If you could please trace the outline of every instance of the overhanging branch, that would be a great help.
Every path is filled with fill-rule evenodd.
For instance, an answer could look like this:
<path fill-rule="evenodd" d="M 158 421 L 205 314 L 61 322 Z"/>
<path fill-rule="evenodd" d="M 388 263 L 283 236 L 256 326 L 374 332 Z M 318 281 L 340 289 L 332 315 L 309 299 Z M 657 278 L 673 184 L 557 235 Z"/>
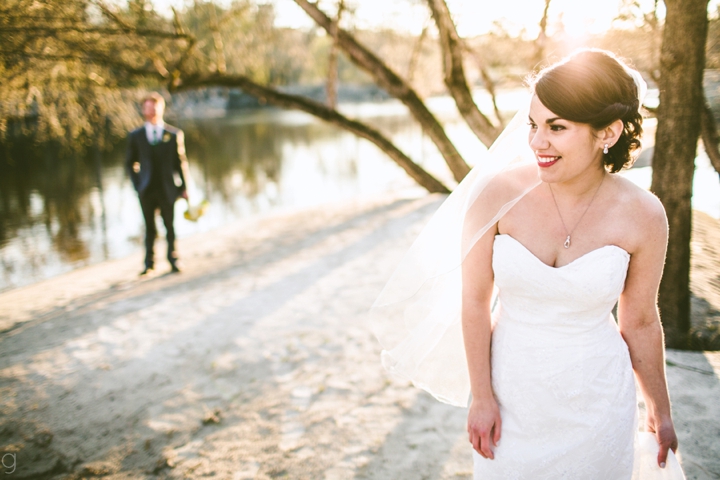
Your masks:
<path fill-rule="evenodd" d="M 716 123 L 708 102 L 706 98 L 705 100 L 701 114 L 701 138 L 706 151 L 711 163 L 718 174 L 720 174 L 720 137 L 718 134 Z"/>
<path fill-rule="evenodd" d="M 384 152 L 418 183 L 432 193 L 449 193 L 449 189 L 438 180 L 414 162 L 381 133 L 371 127 L 355 120 L 349 119 L 337 111 L 322 104 L 303 97 L 284 93 L 256 83 L 243 75 L 222 75 L 214 74 L 206 76 L 191 76 L 182 78 L 180 84 L 173 89 L 180 90 L 212 86 L 236 87 L 251 95 L 264 100 L 266 103 L 283 108 L 300 110 L 340 127 L 373 143 Z"/>
<path fill-rule="evenodd" d="M 457 182 L 461 181 L 470 169 L 449 138 L 439 122 L 426 106 L 412 87 L 346 30 L 338 27 L 337 32 L 338 45 L 353 63 L 371 75 L 377 84 L 391 95 L 401 101 L 420 124 L 423 130 L 437 147 Z M 313 3 L 306 0 L 295 0 L 296 4 L 302 8 L 314 21 L 330 35 L 332 31 L 333 21 Z"/>
<path fill-rule="evenodd" d="M 107 57 L 95 56 L 97 55 L 63 54 L 52 55 L 50 54 L 40 54 L 21 52 L 16 52 L 11 54 L 18 58 L 23 58 L 27 59 L 56 61 L 75 60 L 88 64 L 94 64 L 109 67 L 115 67 L 129 74 L 145 77 L 150 77 L 162 80 L 162 76 L 158 74 L 157 70 L 133 66 L 123 62 Z"/>
<path fill-rule="evenodd" d="M 30 25 L 21 27 L 11 26 L 0 26 L 0 33 L 7 33 L 26 32 L 50 34 L 64 33 L 69 32 L 87 34 L 95 33 L 106 35 L 126 35 L 129 33 L 139 36 L 173 39 L 179 39 L 181 38 L 188 39 L 189 35 L 186 35 L 158 30 L 142 29 L 133 29 L 129 31 L 126 29 L 103 27 L 82 27 L 75 25 L 62 25 L 58 26 L 50 25 Z"/>

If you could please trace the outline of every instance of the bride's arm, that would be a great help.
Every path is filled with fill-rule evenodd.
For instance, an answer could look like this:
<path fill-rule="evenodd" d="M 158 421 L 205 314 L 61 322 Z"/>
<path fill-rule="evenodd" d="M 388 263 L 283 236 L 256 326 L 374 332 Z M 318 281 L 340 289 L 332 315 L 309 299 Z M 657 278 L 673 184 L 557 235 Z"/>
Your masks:
<path fill-rule="evenodd" d="M 477 452 L 485 458 L 495 458 L 490 444 L 496 445 L 500 438 L 501 424 L 499 409 L 492 390 L 490 359 L 491 325 L 491 303 L 494 278 L 492 268 L 492 252 L 494 237 L 498 228 L 492 227 L 472 248 L 462 265 L 462 328 L 471 386 L 472 400 L 468 415 L 468 426 L 469 440 Z"/>
<path fill-rule="evenodd" d="M 647 429 L 655 434 L 660 445 L 658 456 L 658 463 L 661 467 L 665 466 L 668 449 L 677 450 L 677 439 L 673 424 L 665 371 L 664 345 L 663 332 L 657 306 L 657 297 L 666 253 L 668 228 L 664 210 L 659 201 L 653 196 L 651 200 L 646 197 L 643 201 L 642 215 L 637 215 L 640 235 L 636 242 L 638 246 L 632 253 L 624 290 L 620 298 L 618 308 L 618 320 L 620 331 L 628 346 L 632 362 L 647 408 Z"/>

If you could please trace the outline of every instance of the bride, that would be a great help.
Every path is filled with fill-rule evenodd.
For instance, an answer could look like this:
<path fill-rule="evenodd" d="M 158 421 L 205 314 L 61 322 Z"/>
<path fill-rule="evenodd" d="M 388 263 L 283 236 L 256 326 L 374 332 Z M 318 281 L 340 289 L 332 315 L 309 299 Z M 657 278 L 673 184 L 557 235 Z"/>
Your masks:
<path fill-rule="evenodd" d="M 383 345 L 383 365 L 449 404 L 469 407 L 467 430 L 473 449 L 475 479 L 684 479 L 673 453 L 677 448 L 664 369 L 663 334 L 656 302 L 666 251 L 668 227 L 663 207 L 657 198 L 615 173 L 630 165 L 639 150 L 642 118 L 639 109 L 645 85 L 640 74 L 606 51 L 583 50 L 542 71 L 530 82 L 533 94 L 528 110 L 520 112 L 482 160 L 441 207 L 410 250 L 373 307 L 375 333 Z M 646 432 L 638 434 L 636 380 L 647 406 Z M 617 323 L 611 313 L 617 302 Z"/>

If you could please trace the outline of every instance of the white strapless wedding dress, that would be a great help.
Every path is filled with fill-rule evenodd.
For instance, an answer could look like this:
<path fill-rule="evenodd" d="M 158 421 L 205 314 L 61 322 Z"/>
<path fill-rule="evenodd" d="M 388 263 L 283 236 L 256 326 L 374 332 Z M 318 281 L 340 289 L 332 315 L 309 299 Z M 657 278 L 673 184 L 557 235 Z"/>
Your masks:
<path fill-rule="evenodd" d="M 499 403 L 502 421 L 502 435 L 493 460 L 484 459 L 474 451 L 474 476 L 476 480 L 503 479 L 601 479 L 605 480 L 636 479 L 680 479 L 685 478 L 675 456 L 670 456 L 665 470 L 657 466 L 657 444 L 651 434 L 637 434 L 637 408 L 635 382 L 627 346 L 619 332 L 611 312 L 623 289 L 630 255 L 620 247 L 609 245 L 592 251 L 565 266 L 557 268 L 544 264 L 520 243 L 509 235 L 497 235 L 494 242 L 493 265 L 496 285 L 499 291 L 499 303 L 493 315 L 492 368 L 493 387 Z"/>

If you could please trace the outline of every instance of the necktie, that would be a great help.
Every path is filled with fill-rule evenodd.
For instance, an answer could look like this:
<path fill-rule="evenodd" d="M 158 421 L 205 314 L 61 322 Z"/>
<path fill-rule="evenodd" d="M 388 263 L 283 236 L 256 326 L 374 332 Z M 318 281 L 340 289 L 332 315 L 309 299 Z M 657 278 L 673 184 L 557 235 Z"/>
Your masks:
<path fill-rule="evenodd" d="M 158 143 L 158 134 L 157 127 L 153 126 L 152 130 L 153 134 L 152 143 L 153 145 L 157 145 Z"/>

